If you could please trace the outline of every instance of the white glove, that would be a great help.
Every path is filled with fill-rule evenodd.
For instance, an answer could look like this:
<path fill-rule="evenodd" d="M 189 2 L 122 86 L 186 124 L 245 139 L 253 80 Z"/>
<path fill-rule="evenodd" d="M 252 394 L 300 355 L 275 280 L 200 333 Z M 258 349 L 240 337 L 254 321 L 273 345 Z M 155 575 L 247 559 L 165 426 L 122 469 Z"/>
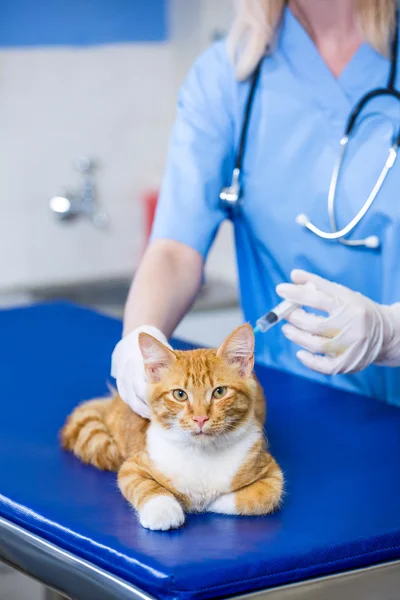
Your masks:
<path fill-rule="evenodd" d="M 169 348 L 171 348 L 164 334 L 154 326 L 143 326 L 136 329 L 120 340 L 113 351 L 112 358 L 111 374 L 116 380 L 118 392 L 120 396 L 131 408 L 135 412 L 144 418 L 150 419 L 150 412 L 147 400 L 147 378 L 145 372 L 143 358 L 139 346 L 138 340 L 139 334 L 143 332 L 151 335 Z"/>
<path fill-rule="evenodd" d="M 378 304 L 364 296 L 345 287 L 304 271 L 296 270 L 291 273 L 293 284 L 279 284 L 276 289 L 279 296 L 300 305 L 325 312 L 327 317 L 316 315 L 297 308 L 287 317 L 288 323 L 283 326 L 282 331 L 287 338 L 305 349 L 296 353 L 302 363 L 313 370 L 326 374 L 350 373 L 360 371 L 373 363 L 388 366 L 400 366 L 400 303 L 389 306 Z"/>

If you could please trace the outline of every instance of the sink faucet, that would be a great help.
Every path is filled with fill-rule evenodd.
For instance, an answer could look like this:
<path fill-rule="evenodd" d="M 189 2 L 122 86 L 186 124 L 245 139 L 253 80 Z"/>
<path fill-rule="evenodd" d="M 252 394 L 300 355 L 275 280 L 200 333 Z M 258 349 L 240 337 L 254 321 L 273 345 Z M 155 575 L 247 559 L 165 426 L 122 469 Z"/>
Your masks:
<path fill-rule="evenodd" d="M 83 184 L 79 193 L 72 194 L 68 193 L 61 196 L 56 196 L 51 199 L 49 205 L 51 210 L 56 217 L 61 220 L 70 220 L 82 216 L 90 218 L 95 226 L 101 228 L 105 227 L 108 223 L 108 216 L 106 212 L 98 207 L 96 200 L 96 193 L 94 181 L 94 163 L 88 157 L 82 157 L 77 159 L 75 165 L 78 171 L 82 172 L 83 180 Z"/>

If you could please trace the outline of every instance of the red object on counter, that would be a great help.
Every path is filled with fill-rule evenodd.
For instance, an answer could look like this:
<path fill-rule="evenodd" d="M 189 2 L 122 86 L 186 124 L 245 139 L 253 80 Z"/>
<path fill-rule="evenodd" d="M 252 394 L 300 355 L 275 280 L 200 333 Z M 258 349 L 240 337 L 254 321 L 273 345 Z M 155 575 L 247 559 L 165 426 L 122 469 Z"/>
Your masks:
<path fill-rule="evenodd" d="M 151 232 L 153 223 L 159 194 L 158 190 L 149 190 L 144 193 L 143 199 L 144 207 L 145 229 L 145 244 L 147 245 Z"/>

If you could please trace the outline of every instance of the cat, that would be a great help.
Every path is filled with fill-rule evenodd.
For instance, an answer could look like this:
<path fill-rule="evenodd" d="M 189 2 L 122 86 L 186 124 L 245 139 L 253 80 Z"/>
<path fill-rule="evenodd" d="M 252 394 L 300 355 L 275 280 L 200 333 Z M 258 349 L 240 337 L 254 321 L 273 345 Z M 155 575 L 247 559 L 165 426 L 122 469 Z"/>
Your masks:
<path fill-rule="evenodd" d="M 253 372 L 254 362 L 254 335 L 250 325 L 244 324 L 232 332 L 217 350 L 203 349 L 184 351 L 172 351 L 147 333 L 140 333 L 139 342 L 148 381 L 148 399 L 151 412 L 151 421 L 139 417 L 116 394 L 113 398 L 92 400 L 79 405 L 68 418 L 61 432 L 61 444 L 84 462 L 104 470 L 118 471 L 118 486 L 123 495 L 136 510 L 141 526 L 153 530 L 176 529 L 184 524 L 186 512 L 210 512 L 231 515 L 265 515 L 274 511 L 280 506 L 283 492 L 283 473 L 269 452 L 263 430 L 266 413 L 266 404 L 262 388 Z"/>

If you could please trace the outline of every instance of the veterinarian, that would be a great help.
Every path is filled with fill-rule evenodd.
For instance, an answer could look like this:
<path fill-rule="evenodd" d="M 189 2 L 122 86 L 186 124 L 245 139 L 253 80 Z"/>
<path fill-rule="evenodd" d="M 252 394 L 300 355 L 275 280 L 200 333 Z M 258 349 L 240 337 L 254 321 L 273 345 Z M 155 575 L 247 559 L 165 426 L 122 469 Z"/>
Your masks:
<path fill-rule="evenodd" d="M 165 342 L 190 307 L 201 285 L 204 263 L 222 220 L 230 218 L 234 224 L 241 302 L 246 320 L 252 323 L 282 297 L 304 306 L 288 316 L 289 323 L 257 338 L 256 358 L 261 363 L 400 406 L 400 212 L 400 161 L 397 157 L 400 127 L 400 82 L 397 66 L 398 44 L 397 0 L 241 0 L 228 40 L 216 43 L 195 62 L 180 92 L 177 113 L 151 241 L 133 283 L 126 306 L 123 339 L 114 350 L 112 370 L 122 397 L 138 413 L 148 417 L 143 364 L 137 343 L 137 333 L 144 329 Z"/>

